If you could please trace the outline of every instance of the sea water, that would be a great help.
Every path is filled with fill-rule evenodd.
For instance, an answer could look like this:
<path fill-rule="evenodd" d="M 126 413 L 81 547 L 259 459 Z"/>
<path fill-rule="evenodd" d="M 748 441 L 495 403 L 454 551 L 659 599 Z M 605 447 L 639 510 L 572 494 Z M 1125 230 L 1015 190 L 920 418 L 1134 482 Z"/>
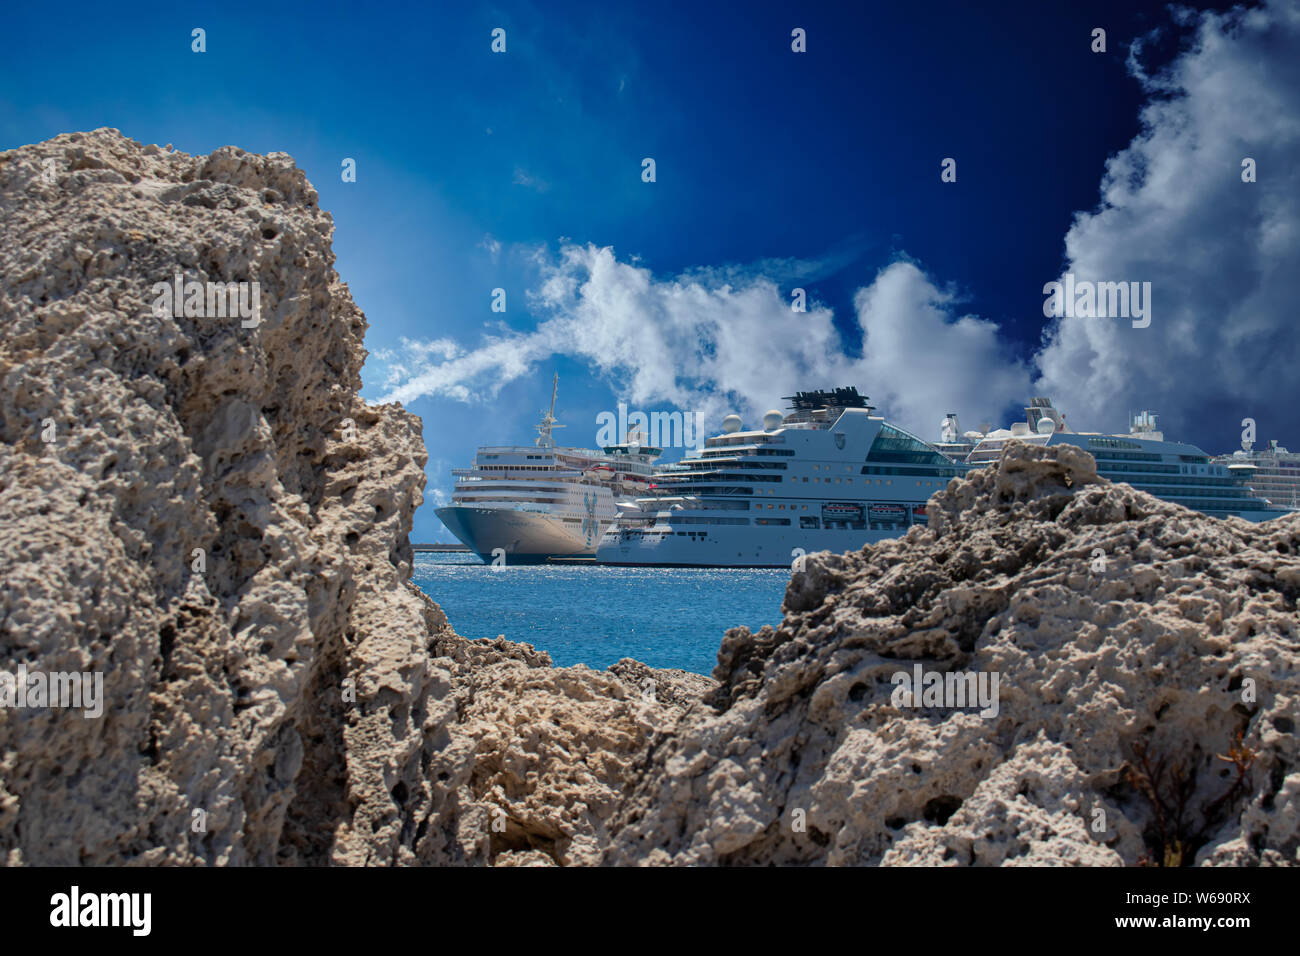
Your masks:
<path fill-rule="evenodd" d="M 699 569 L 612 567 L 585 564 L 488 567 L 475 556 L 463 554 L 416 553 L 412 580 L 443 609 L 456 632 L 465 638 L 493 638 L 497 635 L 547 651 L 556 665 L 584 664 L 601 670 L 627 656 L 656 668 L 675 668 L 710 675 L 722 637 L 728 628 L 744 625 L 753 629 L 781 622 L 780 608 L 791 572 L 779 569 Z"/>

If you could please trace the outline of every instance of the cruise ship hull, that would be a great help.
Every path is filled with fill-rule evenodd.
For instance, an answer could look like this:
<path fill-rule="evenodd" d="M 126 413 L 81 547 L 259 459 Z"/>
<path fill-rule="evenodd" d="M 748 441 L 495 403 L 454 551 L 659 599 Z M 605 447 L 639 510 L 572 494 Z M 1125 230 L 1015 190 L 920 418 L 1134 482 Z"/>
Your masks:
<path fill-rule="evenodd" d="M 594 557 L 598 532 L 588 537 L 577 524 L 571 528 L 562 520 L 545 515 L 506 508 L 487 508 L 467 506 L 448 506 L 436 509 L 435 514 L 456 537 L 488 564 L 503 553 L 506 564 L 539 564 L 552 557 L 569 558 Z"/>
<path fill-rule="evenodd" d="M 791 568 L 801 555 L 821 551 L 840 553 L 858 550 L 868 544 L 899 536 L 906 530 L 820 530 L 816 531 L 767 529 L 757 535 L 752 528 L 712 528 L 707 535 L 691 536 L 674 532 L 622 535 L 615 531 L 604 535 L 596 552 L 597 562 L 603 565 L 678 567 Z"/>

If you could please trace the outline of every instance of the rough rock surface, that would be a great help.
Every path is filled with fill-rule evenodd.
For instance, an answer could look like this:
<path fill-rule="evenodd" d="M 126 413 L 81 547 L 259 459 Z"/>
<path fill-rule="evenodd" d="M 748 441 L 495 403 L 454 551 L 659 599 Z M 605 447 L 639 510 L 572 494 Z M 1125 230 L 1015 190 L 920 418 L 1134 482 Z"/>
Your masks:
<path fill-rule="evenodd" d="M 0 708 L 0 861 L 16 864 L 373 864 L 489 861 L 538 844 L 560 862 L 594 860 L 635 752 L 682 708 L 673 698 L 642 703 L 640 686 L 584 669 L 558 671 L 528 646 L 463 641 L 451 631 L 438 608 L 409 583 L 412 556 L 407 537 L 424 482 L 420 421 L 397 406 L 370 407 L 357 397 L 366 322 L 333 268 L 332 223 L 304 175 L 285 154 L 253 155 L 231 147 L 200 157 L 133 142 L 115 131 L 99 129 L 0 154 L 0 670 L 102 671 L 108 703 L 98 719 L 71 710 Z M 251 328 L 238 318 L 155 315 L 153 286 L 178 274 L 188 280 L 260 283 L 261 323 Z M 507 813 L 509 826 L 493 831 L 492 811 Z"/>
<path fill-rule="evenodd" d="M 653 757 L 615 821 L 608 863 L 737 864 L 1295 864 L 1300 861 L 1300 750 L 1294 732 L 1300 694 L 1300 514 L 1261 525 L 1210 519 L 1098 477 L 1092 457 L 1068 445 L 1045 450 L 1013 442 L 998 465 L 955 480 L 928 505 L 929 526 L 855 554 L 814 556 L 791 578 L 781 627 L 728 632 L 719 655 L 712 706 L 688 713 Z M 920 664 L 924 671 L 998 673 L 1000 703 L 995 717 L 953 707 L 909 708 L 890 677 Z"/>
<path fill-rule="evenodd" d="M 698 701 L 714 682 L 682 671 L 656 670 L 626 658 L 603 673 L 580 666 L 554 669 L 547 654 L 503 640 L 471 642 L 450 634 L 436 642 L 437 664 L 447 667 L 445 736 L 427 766 L 436 797 L 447 810 L 440 815 L 442 844 L 432 849 L 436 859 L 459 862 L 492 862 L 498 865 L 599 864 L 610 838 L 608 823 L 621 804 L 628 782 L 635 779 L 652 741 L 670 733 L 689 705 Z"/>
<path fill-rule="evenodd" d="M 1300 699 L 1300 516 L 1260 525 L 1215 521 L 1098 478 L 1092 458 L 1067 446 L 1046 450 L 1012 444 L 1000 464 L 956 481 L 930 501 L 929 527 L 850 555 L 815 555 L 791 578 L 780 627 L 727 632 L 713 680 L 623 660 L 605 672 L 557 667 L 529 645 L 460 639 L 435 603 L 412 586 L 408 535 L 424 482 L 420 422 L 397 406 L 369 407 L 357 397 L 365 320 L 333 269 L 330 219 L 288 156 L 227 149 L 191 157 L 99 129 L 0 154 L 0 669 L 102 672 L 106 710 L 93 719 L 76 710 L 0 707 L 0 862 L 11 864 L 712 864 L 1297 863 L 1300 848 L 1300 765 L 1294 733 Z M 187 280 L 260 283 L 261 321 L 153 314 L 154 286 L 180 272 Z M 890 678 L 914 667 L 1000 676 L 997 715 L 946 706 L 902 707 Z"/>

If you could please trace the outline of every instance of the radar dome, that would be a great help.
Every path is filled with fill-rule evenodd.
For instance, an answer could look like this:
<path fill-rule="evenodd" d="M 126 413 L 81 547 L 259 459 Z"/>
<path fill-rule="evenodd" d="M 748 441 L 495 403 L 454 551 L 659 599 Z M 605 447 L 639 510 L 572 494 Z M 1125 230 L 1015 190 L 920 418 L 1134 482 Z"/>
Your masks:
<path fill-rule="evenodd" d="M 742 421 L 739 415 L 733 414 L 729 414 L 723 419 L 722 426 L 724 432 L 729 434 L 739 431 L 742 426 Z"/>
<path fill-rule="evenodd" d="M 1043 418 L 1038 423 L 1036 427 L 1037 432 L 1041 435 L 1050 434 L 1054 432 L 1056 428 L 1055 422 L 1049 418 Z"/>
<path fill-rule="evenodd" d="M 771 431 L 780 427 L 783 421 L 783 414 L 777 410 L 770 410 L 765 413 L 763 420 L 764 430 Z"/>

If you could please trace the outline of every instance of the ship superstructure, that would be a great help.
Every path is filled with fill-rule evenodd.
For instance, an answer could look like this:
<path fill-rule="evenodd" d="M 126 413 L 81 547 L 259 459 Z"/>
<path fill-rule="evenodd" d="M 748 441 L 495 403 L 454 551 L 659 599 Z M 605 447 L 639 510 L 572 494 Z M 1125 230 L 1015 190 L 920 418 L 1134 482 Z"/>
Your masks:
<path fill-rule="evenodd" d="M 727 567 L 790 567 L 803 553 L 856 550 L 866 543 L 902 534 L 913 525 L 926 523 L 926 499 L 969 467 L 942 454 L 934 446 L 877 416 L 865 397 L 853 387 L 795 393 L 789 414 L 769 410 L 760 429 L 744 429 L 738 415 L 724 418 L 722 433 L 707 439 L 700 454 L 681 460 L 680 470 L 657 478 L 663 495 L 622 503 L 617 521 L 603 534 L 597 552 L 597 562 L 608 564 Z"/>
<path fill-rule="evenodd" d="M 1264 449 L 1253 449 L 1253 442 L 1243 441 L 1243 449 L 1229 455 L 1215 456 L 1211 461 L 1225 466 L 1251 488 L 1256 495 L 1266 500 L 1272 509 L 1282 512 L 1300 511 L 1300 453 L 1293 453 L 1272 439 Z"/>

